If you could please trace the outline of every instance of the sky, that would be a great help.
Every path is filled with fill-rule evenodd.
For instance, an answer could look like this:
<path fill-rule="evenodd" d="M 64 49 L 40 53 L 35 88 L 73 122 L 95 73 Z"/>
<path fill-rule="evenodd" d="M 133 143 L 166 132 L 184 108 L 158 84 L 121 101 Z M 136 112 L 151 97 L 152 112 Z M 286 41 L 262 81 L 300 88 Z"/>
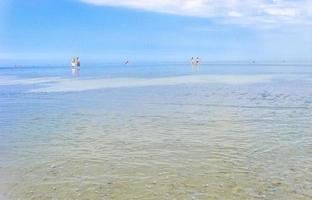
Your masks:
<path fill-rule="evenodd" d="M 199 56 L 208 61 L 247 61 L 251 60 L 272 61 L 312 61 L 312 0 L 0 0 L 0 61 L 20 62 L 25 60 L 33 62 L 67 62 L 73 56 L 79 55 L 84 61 L 117 61 L 127 59 L 145 61 L 184 61 L 193 56 Z"/>

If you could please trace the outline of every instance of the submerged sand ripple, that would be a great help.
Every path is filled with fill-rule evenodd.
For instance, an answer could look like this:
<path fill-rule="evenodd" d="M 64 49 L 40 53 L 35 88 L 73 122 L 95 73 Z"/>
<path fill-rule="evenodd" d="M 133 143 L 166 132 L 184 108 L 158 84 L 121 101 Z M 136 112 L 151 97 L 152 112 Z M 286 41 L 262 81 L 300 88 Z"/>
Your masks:
<path fill-rule="evenodd" d="M 251 85 L 248 77 L 235 85 L 230 77 L 219 77 L 222 81 L 213 79 L 209 76 L 190 76 L 187 81 L 174 78 L 154 79 L 150 81 L 143 79 L 131 79 L 129 89 L 123 81 L 130 79 L 116 79 L 109 87 L 123 87 L 117 90 L 92 91 L 95 85 L 100 84 L 100 88 L 107 87 L 107 80 L 54 80 L 46 85 L 35 84 L 38 88 L 36 92 L 1 96 L 0 131 L 0 192 L 7 199 L 153 199 L 244 199 L 252 200 L 260 199 L 307 200 L 312 198 L 312 134 L 312 90 L 301 82 L 299 88 L 293 82 L 286 84 L 273 84 L 269 75 L 255 80 Z M 55 93 L 51 91 L 78 91 L 81 86 L 84 92 Z M 228 84 L 206 84 L 212 82 L 225 83 L 226 78 Z M 172 87 L 157 87 L 165 83 Z M 151 85 L 155 87 L 136 87 Z"/>

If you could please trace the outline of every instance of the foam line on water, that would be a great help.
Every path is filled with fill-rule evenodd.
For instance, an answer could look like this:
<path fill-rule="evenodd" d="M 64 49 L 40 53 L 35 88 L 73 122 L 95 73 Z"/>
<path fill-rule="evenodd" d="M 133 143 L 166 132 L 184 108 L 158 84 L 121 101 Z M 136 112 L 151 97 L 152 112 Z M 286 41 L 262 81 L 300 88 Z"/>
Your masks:
<path fill-rule="evenodd" d="M 12 76 L 0 76 L 0 86 L 11 85 L 26 85 L 41 84 L 45 83 L 58 82 L 63 80 L 62 78 L 58 77 L 49 77 L 31 78 L 20 78 Z"/>
<path fill-rule="evenodd" d="M 273 79 L 273 75 L 192 75 L 188 76 L 165 77 L 159 78 L 114 78 L 92 79 L 61 79 L 55 80 L 51 82 L 46 82 L 43 86 L 39 88 L 33 89 L 29 92 L 70 92 L 91 90 L 111 88 L 134 87 L 161 86 L 177 85 L 186 84 L 225 84 L 234 85 L 251 84 L 268 82 Z"/>

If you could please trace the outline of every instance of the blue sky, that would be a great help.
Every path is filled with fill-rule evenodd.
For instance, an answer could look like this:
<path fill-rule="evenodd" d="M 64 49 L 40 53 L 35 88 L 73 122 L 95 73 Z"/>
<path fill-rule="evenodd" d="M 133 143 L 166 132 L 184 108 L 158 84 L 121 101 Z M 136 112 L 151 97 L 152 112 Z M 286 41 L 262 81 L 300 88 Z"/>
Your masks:
<path fill-rule="evenodd" d="M 312 0 L 256 0 L 252 1 L 242 0 L 56 0 L 0 0 L 0 60 L 19 60 L 67 62 L 71 56 L 78 55 L 85 60 L 110 61 L 116 61 L 128 58 L 132 60 L 170 60 L 182 61 L 198 55 L 209 61 L 222 60 L 289 60 L 312 61 Z"/>

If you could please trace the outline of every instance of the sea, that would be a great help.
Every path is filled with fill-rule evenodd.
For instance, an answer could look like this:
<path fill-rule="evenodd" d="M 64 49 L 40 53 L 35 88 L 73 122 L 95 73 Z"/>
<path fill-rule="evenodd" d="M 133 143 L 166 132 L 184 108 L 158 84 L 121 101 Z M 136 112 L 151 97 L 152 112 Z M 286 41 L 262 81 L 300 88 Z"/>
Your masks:
<path fill-rule="evenodd" d="M 72 200 L 208 200 L 312 200 L 312 64 L 307 63 L 241 62 L 215 62 L 192 66 L 187 63 L 165 63 L 117 63 L 90 65 L 82 63 L 80 70 L 73 70 L 68 66 L 0 66 L 0 200 L 42 200 L 49 199 Z"/>

